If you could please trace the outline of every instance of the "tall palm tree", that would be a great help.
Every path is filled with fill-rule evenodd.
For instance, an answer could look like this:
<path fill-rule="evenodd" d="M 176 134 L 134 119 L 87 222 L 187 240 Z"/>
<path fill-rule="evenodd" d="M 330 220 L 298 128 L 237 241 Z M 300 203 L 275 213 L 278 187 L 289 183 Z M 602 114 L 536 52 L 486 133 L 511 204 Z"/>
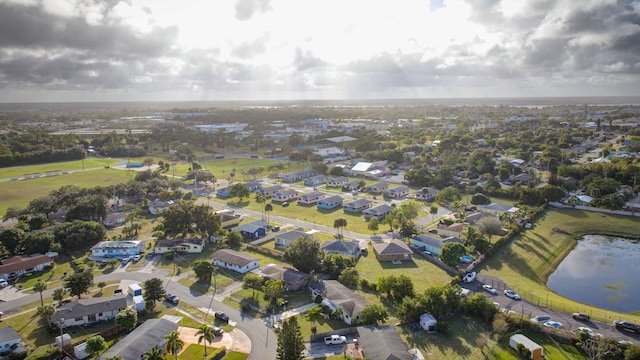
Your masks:
<path fill-rule="evenodd" d="M 51 317 L 56 311 L 54 306 L 52 305 L 47 305 L 45 306 L 39 306 L 37 309 L 37 315 L 42 316 L 42 318 L 46 319 L 49 324 L 51 321 Z"/>
<path fill-rule="evenodd" d="M 43 308 L 44 304 L 43 299 L 43 294 L 41 293 L 47 289 L 47 285 L 46 283 L 39 280 L 38 280 L 33 287 L 33 290 L 39 293 L 40 295 L 41 305 Z"/>
<path fill-rule="evenodd" d="M 255 197 L 256 204 L 257 203 L 261 205 L 262 214 L 262 218 L 264 221 L 264 209 L 262 205 L 265 204 L 267 199 L 266 198 L 260 191 L 257 191 Z"/>
<path fill-rule="evenodd" d="M 213 330 L 213 328 L 207 323 L 205 323 L 198 327 L 198 332 L 197 330 L 196 335 L 199 335 L 198 340 L 198 344 L 199 344 L 204 341 L 204 350 L 205 359 L 207 356 L 207 342 L 212 342 L 215 337 Z"/>
<path fill-rule="evenodd" d="M 175 330 L 165 336 L 164 339 L 166 340 L 165 349 L 167 352 L 174 355 L 176 360 L 178 359 L 178 354 L 185 344 L 183 340 L 179 336 L 179 331 Z"/>
<path fill-rule="evenodd" d="M 164 360 L 161 349 L 160 350 L 157 346 L 153 346 L 150 350 L 146 352 L 142 355 L 142 359 L 145 360 Z"/>
<path fill-rule="evenodd" d="M 339 218 L 334 220 L 334 228 L 336 228 L 338 232 L 338 238 L 343 239 L 343 232 L 340 230 L 343 229 L 347 226 L 347 220 L 343 218 Z"/>
<path fill-rule="evenodd" d="M 265 205 L 265 211 L 267 215 L 267 225 L 269 225 L 269 214 L 272 210 L 273 212 L 273 208 L 272 204 L 269 203 Z"/>

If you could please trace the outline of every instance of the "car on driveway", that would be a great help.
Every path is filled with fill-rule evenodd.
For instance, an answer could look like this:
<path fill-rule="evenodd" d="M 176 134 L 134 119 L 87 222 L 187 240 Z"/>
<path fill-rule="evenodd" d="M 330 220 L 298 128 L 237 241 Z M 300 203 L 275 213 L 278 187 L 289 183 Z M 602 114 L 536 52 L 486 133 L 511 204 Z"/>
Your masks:
<path fill-rule="evenodd" d="M 521 298 L 517 293 L 512 290 L 504 290 L 504 295 L 512 299 L 516 300 L 520 300 Z"/>
<path fill-rule="evenodd" d="M 228 322 L 229 320 L 229 316 L 223 312 L 215 312 L 215 318 L 224 322 Z"/>
<path fill-rule="evenodd" d="M 165 295 L 165 300 L 170 303 L 176 305 L 179 303 L 179 297 L 173 294 L 169 293 Z"/>
<path fill-rule="evenodd" d="M 0 287 L 3 288 L 8 286 L 9 284 L 6 279 L 0 279 Z"/>
<path fill-rule="evenodd" d="M 483 289 L 488 292 L 494 295 L 498 294 L 497 293 L 497 292 L 491 285 L 485 284 L 486 285 L 482 285 Z"/>
<path fill-rule="evenodd" d="M 141 259 L 141 255 L 137 255 L 133 256 L 132 260 L 134 261 L 132 262 L 137 262 Z"/>
<path fill-rule="evenodd" d="M 640 333 L 640 325 L 638 325 L 629 321 L 625 320 L 617 320 L 613 322 L 613 325 L 619 330 L 623 330 L 636 333 Z"/>
<path fill-rule="evenodd" d="M 224 334 L 224 330 L 220 328 L 216 327 L 213 330 L 213 332 L 216 337 L 221 336 Z"/>
<path fill-rule="evenodd" d="M 551 320 L 550 316 L 546 315 L 537 315 L 537 316 L 530 319 L 531 322 L 543 323 L 548 321 Z"/>
<path fill-rule="evenodd" d="M 555 321 L 550 320 L 543 323 L 543 325 L 547 327 L 555 328 L 557 329 L 562 327 L 563 325 L 562 323 Z"/>
<path fill-rule="evenodd" d="M 469 283 L 474 281 L 476 279 L 477 273 L 475 272 L 470 272 L 466 274 L 465 274 L 463 278 L 463 280 L 465 283 Z"/>
<path fill-rule="evenodd" d="M 572 315 L 573 319 L 578 320 L 586 321 L 590 321 L 590 317 L 588 314 L 584 313 L 573 313 Z"/>

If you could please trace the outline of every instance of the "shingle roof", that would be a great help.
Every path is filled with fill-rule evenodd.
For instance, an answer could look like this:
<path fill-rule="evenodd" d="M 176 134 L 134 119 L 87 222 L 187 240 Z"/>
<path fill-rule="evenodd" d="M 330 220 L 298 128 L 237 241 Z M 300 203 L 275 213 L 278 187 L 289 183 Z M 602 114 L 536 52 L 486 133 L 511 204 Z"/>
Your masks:
<path fill-rule="evenodd" d="M 393 210 L 393 209 L 394 208 L 387 204 L 382 204 L 378 206 L 375 206 L 377 207 L 367 209 L 363 211 L 365 213 L 374 215 L 378 215 L 387 213 Z"/>
<path fill-rule="evenodd" d="M 328 204 L 340 201 L 344 200 L 343 199 L 341 196 L 337 195 L 332 195 L 334 196 L 327 197 L 321 200 L 320 201 Z"/>
<path fill-rule="evenodd" d="M 22 270 L 30 269 L 36 266 L 52 262 L 51 259 L 48 255 L 39 255 L 37 256 L 15 256 L 4 260 L 2 265 L 0 265 L 0 274 L 8 274 L 16 272 Z"/>
<path fill-rule="evenodd" d="M 274 194 L 274 197 L 277 196 L 281 197 L 286 196 L 294 195 L 298 194 L 298 191 L 294 189 L 284 189 L 286 190 L 281 190 Z"/>
<path fill-rule="evenodd" d="M 392 239 L 388 242 L 373 245 L 374 248 L 379 255 L 405 254 L 413 254 L 413 251 L 403 242 L 396 239 Z"/>
<path fill-rule="evenodd" d="M 281 280 L 287 284 L 295 284 L 300 281 L 308 275 L 292 268 L 290 268 L 275 264 L 270 264 L 254 270 L 252 272 L 261 276 L 274 280 Z"/>
<path fill-rule="evenodd" d="M 280 238 L 287 241 L 294 241 L 306 236 L 305 232 L 304 231 L 296 230 L 289 230 L 291 231 L 284 232 L 279 234 L 274 237 L 279 238 Z"/>
<path fill-rule="evenodd" d="M 355 200 L 344 205 L 344 207 L 355 208 L 359 208 L 367 205 L 373 203 L 373 201 L 365 198 L 362 198 Z"/>
<path fill-rule="evenodd" d="M 344 313 L 351 317 L 355 314 L 359 314 L 361 310 L 370 304 L 363 296 L 357 293 L 335 280 L 324 280 L 326 281 L 312 283 L 310 287 L 320 294 L 324 298 L 341 307 Z"/>
<path fill-rule="evenodd" d="M 192 238 L 186 239 L 180 238 L 182 239 L 161 239 L 156 242 L 155 247 L 171 247 L 185 243 L 191 243 L 202 246 L 204 245 L 204 239 L 200 238 Z"/>
<path fill-rule="evenodd" d="M 303 198 L 305 199 L 307 198 L 312 199 L 320 197 L 326 195 L 322 192 L 317 191 L 313 191 L 313 192 L 301 195 L 299 198 Z"/>
<path fill-rule="evenodd" d="M 241 267 L 260 259 L 229 249 L 222 249 L 217 251 L 213 254 L 212 259 L 230 264 L 237 265 Z"/>
<path fill-rule="evenodd" d="M 409 349 L 393 326 L 385 326 L 381 327 L 373 326 L 358 327 L 359 339 L 363 349 L 366 349 L 367 358 L 374 360 L 411 360 L 412 357 L 409 353 Z"/>
<path fill-rule="evenodd" d="M 21 339 L 21 337 L 19 333 L 10 326 L 3 326 L 5 327 L 0 327 L 0 342 L 4 342 L 17 339 Z"/>
<path fill-rule="evenodd" d="M 65 304 L 57 309 L 57 311 L 51 316 L 52 322 L 58 322 L 63 318 L 69 319 L 82 317 L 96 314 L 102 312 L 120 310 L 127 307 L 127 302 L 126 297 L 122 295 L 105 298 L 100 297 L 94 298 L 84 298 Z"/>
<path fill-rule="evenodd" d="M 119 356 L 124 360 L 139 360 L 143 354 L 148 351 L 154 346 L 158 345 L 163 341 L 165 336 L 178 328 L 178 324 L 172 321 L 161 318 L 159 319 L 151 319 L 146 321 L 130 333 L 125 336 L 102 355 L 98 359 L 104 359 Z"/>
<path fill-rule="evenodd" d="M 321 248 L 326 252 L 347 254 L 352 254 L 358 250 L 360 245 L 359 241 L 355 240 L 350 241 L 346 241 L 332 240 L 334 241 L 329 241 L 324 244 Z"/>

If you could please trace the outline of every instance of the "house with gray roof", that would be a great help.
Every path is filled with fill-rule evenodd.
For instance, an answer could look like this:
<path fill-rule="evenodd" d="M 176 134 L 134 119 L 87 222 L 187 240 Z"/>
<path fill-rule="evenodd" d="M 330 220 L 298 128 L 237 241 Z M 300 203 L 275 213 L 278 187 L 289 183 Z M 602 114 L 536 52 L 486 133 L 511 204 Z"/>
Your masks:
<path fill-rule="evenodd" d="M 310 284 L 311 297 L 314 299 L 319 295 L 322 299 L 322 304 L 327 306 L 333 310 L 340 308 L 342 309 L 342 320 L 346 323 L 350 325 L 355 321 L 359 320 L 360 315 L 362 310 L 370 304 L 364 297 L 335 280 L 327 280 L 319 282 L 314 282 Z"/>
<path fill-rule="evenodd" d="M 460 239 L 456 237 L 452 237 L 442 238 L 424 234 L 414 236 L 411 240 L 412 247 L 419 249 L 421 251 L 428 251 L 435 255 L 439 255 L 444 244 L 449 242 L 453 242 L 462 243 Z"/>
<path fill-rule="evenodd" d="M 327 242 L 322 246 L 322 250 L 327 254 L 334 254 L 346 256 L 351 256 L 357 258 L 360 254 L 360 242 L 356 240 L 348 241 L 332 240 Z"/>
<path fill-rule="evenodd" d="M 385 219 L 383 218 L 394 209 L 393 207 L 387 204 L 382 204 L 378 206 L 376 206 L 376 207 L 363 210 L 362 212 L 364 215 L 366 220 L 370 220 L 371 218 L 375 217 L 379 220 Z"/>
<path fill-rule="evenodd" d="M 257 239 L 265 236 L 267 232 L 267 228 L 268 224 L 262 220 L 257 220 L 252 222 L 240 225 L 236 229 L 244 238 Z"/>
<path fill-rule="evenodd" d="M 23 344 L 23 340 L 18 332 L 10 326 L 4 326 L 0 328 L 0 355 L 8 352 L 21 353 L 25 351 Z"/>
<path fill-rule="evenodd" d="M 163 318 L 158 319 L 151 319 L 146 321 L 121 339 L 98 358 L 100 360 L 117 357 L 119 357 L 123 360 L 137 360 L 141 359 L 144 353 L 148 351 L 154 346 L 163 349 L 166 341 L 164 337 L 173 331 L 178 329 L 178 324 L 170 320 Z"/>
<path fill-rule="evenodd" d="M 326 197 L 317 202 L 317 205 L 318 209 L 332 209 L 341 206 L 343 202 L 343 198 L 339 195 L 335 195 L 327 197 Z"/>
<path fill-rule="evenodd" d="M 103 297 L 89 298 L 82 298 L 62 305 L 51 317 L 51 321 L 57 324 L 61 324 L 66 327 L 69 326 L 77 326 L 114 319 L 120 311 L 128 307 L 127 298 L 123 295 L 116 295 L 116 296 L 104 298 Z"/>
<path fill-rule="evenodd" d="M 101 258 L 121 258 L 138 255 L 144 251 L 146 247 L 146 241 L 142 240 L 124 240 L 120 241 L 103 241 L 99 243 L 91 248 L 92 257 Z"/>
<path fill-rule="evenodd" d="M 283 188 L 281 185 L 272 185 L 274 186 L 263 187 L 262 189 L 256 190 L 262 193 L 266 198 L 271 198 L 272 196 Z"/>
<path fill-rule="evenodd" d="M 284 282 L 288 291 L 298 291 L 306 286 L 308 274 L 304 273 L 292 268 L 274 264 L 269 264 L 254 270 L 252 272 L 266 279 L 273 280 L 280 280 Z"/>
<path fill-rule="evenodd" d="M 328 179 L 327 184 L 330 187 L 341 187 L 349 182 L 349 180 L 347 177 L 341 176 L 339 177 L 337 177 Z"/>
<path fill-rule="evenodd" d="M 325 197 L 325 193 L 317 191 L 313 191 L 313 192 L 305 194 L 298 196 L 298 204 L 300 204 L 311 205 L 316 203 Z"/>
<path fill-rule="evenodd" d="M 342 190 L 349 191 L 355 190 L 359 188 L 360 182 L 359 180 L 357 180 L 353 181 L 347 182 L 342 185 Z"/>
<path fill-rule="evenodd" d="M 284 248 L 289 246 L 292 243 L 298 240 L 307 237 L 311 236 L 307 234 L 301 229 L 296 229 L 288 231 L 279 233 L 274 236 L 275 244 L 278 247 Z"/>
<path fill-rule="evenodd" d="M 273 194 L 272 199 L 273 201 L 282 202 L 296 200 L 299 194 L 298 190 L 292 189 L 283 189 Z"/>
<path fill-rule="evenodd" d="M 365 198 L 361 198 L 359 199 L 358 199 L 343 205 L 343 208 L 344 212 L 355 213 L 360 213 L 365 210 L 370 208 L 373 201 Z"/>
<path fill-rule="evenodd" d="M 414 360 L 407 345 L 402 339 L 394 326 L 362 326 L 357 328 L 359 336 L 360 345 L 365 349 L 367 358 L 373 360 Z"/>
<path fill-rule="evenodd" d="M 212 261 L 214 265 L 235 271 L 243 274 L 256 268 L 259 267 L 259 259 L 237 251 L 229 249 L 222 249 L 215 252 L 212 256 Z"/>

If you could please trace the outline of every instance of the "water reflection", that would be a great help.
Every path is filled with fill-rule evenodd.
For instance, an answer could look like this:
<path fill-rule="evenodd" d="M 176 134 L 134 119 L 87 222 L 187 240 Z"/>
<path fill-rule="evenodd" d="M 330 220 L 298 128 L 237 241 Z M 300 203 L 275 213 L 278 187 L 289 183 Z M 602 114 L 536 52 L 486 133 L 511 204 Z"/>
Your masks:
<path fill-rule="evenodd" d="M 548 280 L 547 286 L 557 293 L 573 300 L 610 310 L 628 312 L 640 310 L 640 243 L 636 243 L 626 239 L 609 237 L 597 235 L 588 235 L 578 242 L 577 246 L 562 262 Z"/>

